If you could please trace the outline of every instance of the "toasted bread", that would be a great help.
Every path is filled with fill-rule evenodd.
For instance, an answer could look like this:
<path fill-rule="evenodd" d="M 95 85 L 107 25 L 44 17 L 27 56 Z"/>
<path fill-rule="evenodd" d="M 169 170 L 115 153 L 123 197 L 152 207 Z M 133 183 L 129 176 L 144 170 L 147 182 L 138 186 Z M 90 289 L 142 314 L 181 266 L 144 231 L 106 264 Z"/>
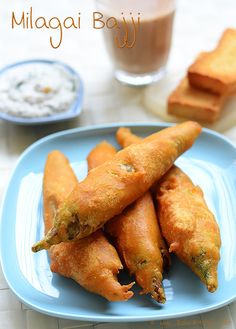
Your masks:
<path fill-rule="evenodd" d="M 188 78 L 191 85 L 195 87 L 210 91 L 215 93 L 220 94 L 228 95 L 236 93 L 236 29 L 227 29 L 223 34 L 215 50 L 205 53 L 201 56 L 197 58 L 195 62 L 189 67 L 188 72 Z"/>
<path fill-rule="evenodd" d="M 185 77 L 171 94 L 168 99 L 168 113 L 172 115 L 183 117 L 189 119 L 203 122 L 208 123 L 212 123 L 217 120 L 219 116 L 224 103 L 226 98 L 224 96 L 206 92 L 202 90 L 196 89 L 190 86 L 187 78 Z"/>

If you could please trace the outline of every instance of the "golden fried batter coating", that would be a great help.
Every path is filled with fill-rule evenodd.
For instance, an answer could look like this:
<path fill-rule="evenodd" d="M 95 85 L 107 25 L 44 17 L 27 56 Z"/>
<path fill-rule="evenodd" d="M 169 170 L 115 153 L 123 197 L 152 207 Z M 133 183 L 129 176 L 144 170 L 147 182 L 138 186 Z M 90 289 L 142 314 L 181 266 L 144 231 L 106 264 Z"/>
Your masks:
<path fill-rule="evenodd" d="M 143 289 L 142 294 L 150 293 L 154 299 L 162 303 L 165 303 L 165 297 L 164 290 L 162 286 L 162 281 L 163 263 L 161 254 L 158 243 L 158 232 L 157 221 L 152 199 L 150 194 L 148 191 L 147 193 L 130 206 L 119 216 L 109 221 L 106 227 L 106 230 L 112 238 L 119 253 L 130 273 L 135 275 L 137 281 Z M 115 149 L 107 143 L 104 142 L 99 144 L 92 150 L 87 158 L 89 167 L 96 166 L 112 158 Z"/>
<path fill-rule="evenodd" d="M 136 144 L 141 142 L 142 140 L 143 139 L 137 136 L 138 135 L 133 134 L 129 128 L 122 127 L 118 129 L 116 133 L 116 137 L 117 141 L 122 148 L 125 148 L 133 144 Z"/>
<path fill-rule="evenodd" d="M 50 248 L 51 254 L 51 270 L 62 275 L 73 279 L 83 287 L 89 291 L 100 295 L 111 301 L 126 301 L 133 296 L 133 292 L 128 290 L 135 284 L 131 283 L 127 285 L 121 285 L 117 279 L 117 275 L 123 267 L 115 249 L 108 241 L 104 235 L 103 231 L 100 229 L 89 236 L 78 241 L 63 242 Z"/>
<path fill-rule="evenodd" d="M 130 273 L 135 275 L 136 280 L 143 290 L 142 290 L 141 294 L 151 293 L 151 296 L 160 303 L 165 303 L 165 293 L 162 285 L 163 261 L 158 242 L 158 228 L 156 216 L 151 194 L 147 192 L 135 202 L 124 210 L 122 214 L 111 219 L 106 225 L 105 229 L 112 238 L 121 258 L 124 262 Z"/>
<path fill-rule="evenodd" d="M 53 219 L 55 215 L 57 209 L 63 204 L 65 200 L 72 191 L 78 184 L 78 180 L 70 166 L 68 159 L 59 151 L 56 150 L 49 153 L 47 159 L 44 170 L 43 183 L 43 196 L 44 214 L 44 218 L 45 234 L 50 230 L 53 225 Z"/>
<path fill-rule="evenodd" d="M 141 138 L 131 132 L 132 131 L 128 128 L 120 127 L 122 128 L 119 128 L 116 134 L 117 142 L 118 140 L 119 145 L 123 148 L 130 146 L 132 144 L 139 143 L 143 140 Z M 160 249 L 163 259 L 163 265 L 165 270 L 169 270 L 171 261 L 169 252 L 165 242 L 162 236 L 157 218 L 156 217 L 157 225 L 157 231 L 158 245 Z"/>
<path fill-rule="evenodd" d="M 170 169 L 177 157 L 190 148 L 201 132 L 201 128 L 199 124 L 189 121 L 163 130 L 145 139 L 140 143 L 132 145 L 120 151 L 109 161 L 90 171 L 86 179 L 77 185 L 64 203 L 58 210 L 54 219 L 54 226 L 47 234 L 45 238 L 34 245 L 31 249 L 36 252 L 42 249 L 48 249 L 51 245 L 70 240 L 75 238 L 79 239 L 89 235 L 105 224 L 110 219 L 116 215 L 120 214 L 126 207 L 141 196 Z"/>
<path fill-rule="evenodd" d="M 121 286 L 117 279 L 117 274 L 123 267 L 115 248 L 108 242 L 101 229 L 89 236 L 76 242 L 63 242 L 50 248 L 49 253 L 51 261 L 51 270 L 66 277 L 72 278 L 83 287 L 90 291 L 103 296 L 110 301 L 123 301 L 127 300 L 133 296 L 133 292 L 129 290 L 133 284 Z M 49 155 L 45 166 L 43 188 L 44 210 L 45 234 L 52 226 L 56 209 L 62 204 L 71 191 L 78 183 L 77 179 L 72 170 L 66 157 L 59 151 L 52 151 Z"/>
<path fill-rule="evenodd" d="M 99 166 L 107 161 L 111 160 L 112 158 L 117 152 L 116 148 L 109 143 L 105 141 L 103 141 L 94 147 L 90 153 L 88 154 L 87 159 L 89 170 Z"/>
<path fill-rule="evenodd" d="M 170 252 L 174 252 L 183 262 L 187 264 L 200 279 L 206 284 L 208 291 L 213 292 L 217 289 L 218 284 L 217 275 L 217 267 L 220 257 L 219 251 L 221 243 L 219 228 L 213 214 L 208 208 L 204 199 L 202 190 L 197 186 L 195 186 L 186 174 L 181 171 L 178 167 L 173 166 L 158 184 L 157 190 L 158 212 L 162 232 L 164 237 L 168 243 Z"/>

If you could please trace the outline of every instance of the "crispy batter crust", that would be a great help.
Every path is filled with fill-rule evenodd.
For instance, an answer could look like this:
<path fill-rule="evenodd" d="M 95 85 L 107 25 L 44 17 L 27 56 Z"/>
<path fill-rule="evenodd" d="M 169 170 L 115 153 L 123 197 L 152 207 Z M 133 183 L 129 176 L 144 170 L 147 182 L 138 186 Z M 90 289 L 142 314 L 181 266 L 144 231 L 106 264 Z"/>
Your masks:
<path fill-rule="evenodd" d="M 58 245 L 52 246 L 50 250 L 51 256 L 51 270 L 62 275 L 73 279 L 86 289 L 91 292 L 101 295 L 110 301 L 126 301 L 133 296 L 133 292 L 130 290 L 134 283 L 123 285 L 120 284 L 117 279 L 117 275 L 123 267 L 116 251 L 112 245 L 108 242 L 101 229 L 90 235 L 90 236 L 75 242 L 63 242 Z"/>
<path fill-rule="evenodd" d="M 152 199 L 150 194 L 148 191 L 147 193 L 130 206 L 119 216 L 109 221 L 106 230 L 113 239 L 116 247 L 124 263 L 130 272 L 130 273 L 135 275 L 136 280 L 143 289 L 142 293 L 150 293 L 154 299 L 162 303 L 165 303 L 165 297 L 164 290 L 162 286 L 162 281 L 163 263 L 158 241 L 158 230 L 156 217 Z M 110 159 L 114 156 L 114 148 L 107 143 L 104 142 L 99 144 L 92 150 L 87 158 L 89 167 L 100 165 Z M 91 154 L 93 159 L 91 161 Z"/>
<path fill-rule="evenodd" d="M 122 128 L 119 128 L 116 134 L 116 138 L 119 144 L 122 148 L 124 148 L 136 143 L 140 143 L 142 140 L 141 138 L 131 132 L 132 131 L 128 128 L 120 127 Z M 164 269 L 168 271 L 169 270 L 171 261 L 167 246 L 163 238 L 160 230 L 158 218 L 154 218 L 157 224 L 157 233 L 158 245 L 162 255 L 163 261 Z"/>
<path fill-rule="evenodd" d="M 105 224 L 111 218 L 119 214 L 130 204 L 145 193 L 149 188 L 169 170 L 176 158 L 189 148 L 190 148 L 201 132 L 201 127 L 196 123 L 190 121 L 161 131 L 144 139 L 141 143 L 132 145 L 117 153 L 112 160 L 90 171 L 86 179 L 76 186 L 65 202 L 57 211 L 54 221 L 54 227 L 50 230 L 45 238 L 33 246 L 32 250 L 36 252 L 40 250 L 49 248 L 52 244 L 56 244 L 62 241 L 67 241 L 75 238 L 79 239 L 89 235 Z"/>
<path fill-rule="evenodd" d="M 109 143 L 105 141 L 103 141 L 94 147 L 90 152 L 87 157 L 87 159 L 89 170 L 90 170 L 101 165 L 107 161 L 111 160 L 112 158 L 117 152 L 116 148 Z"/>
<path fill-rule="evenodd" d="M 220 257 L 219 249 L 221 244 L 219 228 L 213 214 L 208 208 L 204 199 L 202 190 L 197 186 L 194 185 L 187 175 L 182 172 L 178 167 L 173 166 L 165 176 L 161 180 L 158 185 L 157 192 L 158 212 L 162 233 L 169 245 L 170 252 L 174 252 L 177 256 L 193 270 L 206 285 L 208 290 L 213 293 L 218 287 L 217 273 L 217 267 Z"/>
<path fill-rule="evenodd" d="M 148 192 L 131 205 L 120 215 L 115 217 L 106 224 L 106 230 L 113 240 L 121 258 L 124 262 L 130 273 L 135 275 L 136 280 L 142 288 L 141 294 L 151 293 L 151 296 L 160 303 L 165 303 L 165 297 L 164 290 L 162 285 L 163 261 L 158 242 L 158 231 L 156 215 L 151 195 Z"/>
<path fill-rule="evenodd" d="M 115 248 L 108 242 L 101 229 L 88 237 L 76 242 L 63 242 L 50 248 L 49 253 L 51 261 L 51 270 L 66 277 L 72 278 L 82 286 L 88 290 L 103 296 L 110 301 L 123 301 L 127 300 L 133 296 L 133 292 L 129 290 L 133 284 L 121 286 L 117 279 L 117 274 L 123 267 Z M 43 188 L 44 210 L 45 234 L 52 226 L 56 209 L 62 204 L 71 191 L 78 183 L 77 179 L 72 170 L 66 157 L 58 151 L 52 151 L 49 155 L 45 166 Z"/>
<path fill-rule="evenodd" d="M 59 151 L 56 150 L 49 153 L 47 159 L 44 170 L 43 183 L 43 194 L 44 216 L 45 234 L 50 230 L 53 225 L 53 219 L 56 213 L 58 207 L 60 207 L 68 196 L 77 185 L 78 181 L 73 171 L 70 166 L 68 159 Z"/>

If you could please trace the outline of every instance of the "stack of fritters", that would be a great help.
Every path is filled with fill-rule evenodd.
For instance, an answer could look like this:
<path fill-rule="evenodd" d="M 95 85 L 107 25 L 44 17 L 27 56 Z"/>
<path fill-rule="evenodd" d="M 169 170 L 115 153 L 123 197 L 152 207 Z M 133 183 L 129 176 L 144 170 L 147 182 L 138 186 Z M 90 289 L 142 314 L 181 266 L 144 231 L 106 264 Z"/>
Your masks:
<path fill-rule="evenodd" d="M 175 159 L 192 146 L 201 131 L 201 127 L 193 122 L 188 122 L 165 129 L 142 140 L 125 128 L 120 128 L 117 133 L 117 139 L 123 150 L 116 152 L 115 148 L 106 142 L 102 142 L 91 151 L 87 158 L 89 170 L 87 178 L 79 183 L 64 155 L 58 151 L 54 151 L 49 154 L 45 167 L 43 188 L 44 206 L 45 238 L 33 246 L 33 252 L 48 248 L 51 261 L 51 270 L 67 277 L 72 278 L 89 291 L 99 294 L 111 301 L 126 301 L 134 295 L 131 289 L 133 283 L 122 285 L 118 282 L 117 274 L 124 266 L 135 279 L 142 289 L 141 294 L 149 294 L 160 303 L 165 303 L 165 295 L 162 283 L 164 270 L 170 267 L 169 251 L 174 253 L 194 271 L 207 286 L 208 290 L 212 292 L 217 289 L 217 266 L 219 259 L 220 238 L 218 226 L 213 215 L 206 206 L 201 189 L 193 185 L 190 179 L 178 168 L 173 166 Z"/>

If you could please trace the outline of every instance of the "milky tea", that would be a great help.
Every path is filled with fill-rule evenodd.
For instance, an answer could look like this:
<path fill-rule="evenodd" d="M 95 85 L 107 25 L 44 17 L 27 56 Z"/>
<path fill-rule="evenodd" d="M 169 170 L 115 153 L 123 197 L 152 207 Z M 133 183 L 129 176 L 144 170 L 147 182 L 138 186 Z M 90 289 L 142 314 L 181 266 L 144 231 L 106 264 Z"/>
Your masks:
<path fill-rule="evenodd" d="M 104 0 L 100 0 L 98 3 L 104 16 L 104 20 L 114 17 L 116 18 L 116 26 L 111 26 L 112 20 L 110 20 L 110 27 L 108 21 L 108 28 L 103 28 L 106 45 L 117 70 L 125 72 L 132 75 L 143 75 L 151 73 L 157 73 L 165 68 L 168 58 L 171 45 L 173 24 L 175 9 L 175 0 L 121 0 L 117 1 L 113 0 L 108 1 Z"/>

